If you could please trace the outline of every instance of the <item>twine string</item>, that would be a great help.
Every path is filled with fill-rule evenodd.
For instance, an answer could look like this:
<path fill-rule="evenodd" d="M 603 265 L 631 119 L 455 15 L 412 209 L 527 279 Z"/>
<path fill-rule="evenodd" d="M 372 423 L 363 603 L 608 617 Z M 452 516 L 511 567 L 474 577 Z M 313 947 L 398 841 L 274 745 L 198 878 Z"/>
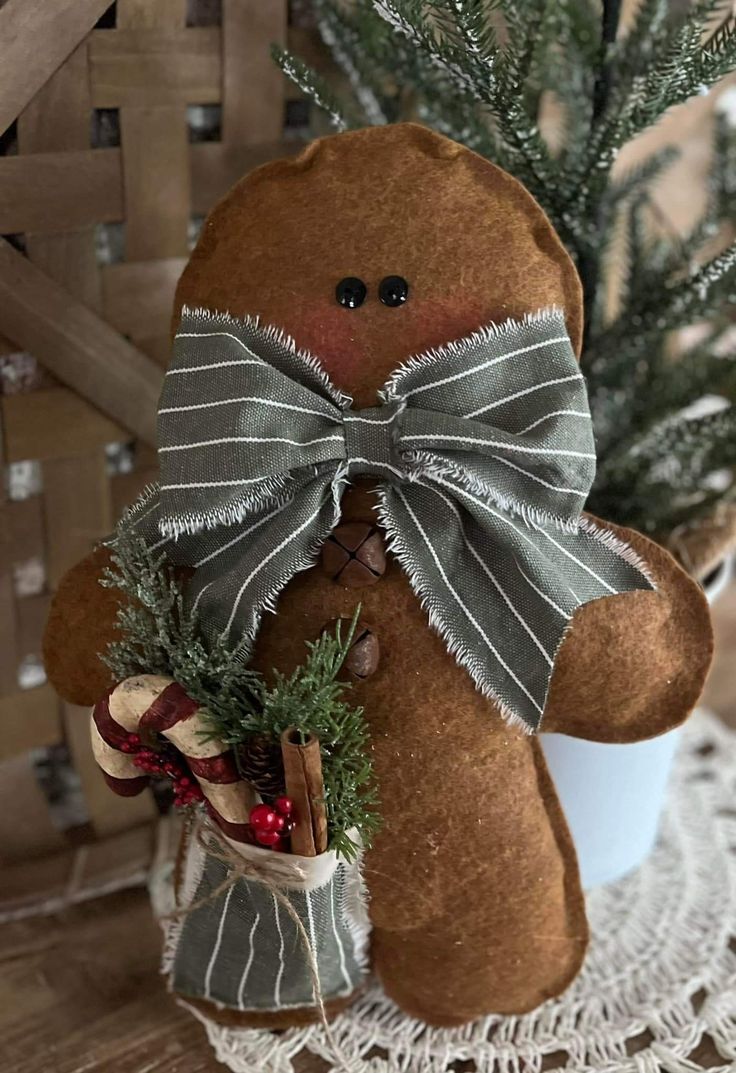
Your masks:
<path fill-rule="evenodd" d="M 285 891 L 275 882 L 266 869 L 259 867 L 255 862 L 247 860 L 235 850 L 224 840 L 219 831 L 205 820 L 197 826 L 195 836 L 201 849 L 211 857 L 223 863 L 229 869 L 225 878 L 208 893 L 184 906 L 179 907 L 161 916 L 162 922 L 171 922 L 184 919 L 201 908 L 213 903 L 241 879 L 252 880 L 262 884 L 285 910 L 296 928 L 309 970 L 314 1000 L 327 1041 L 340 1068 L 349 1073 L 355 1068 L 352 1062 L 342 1051 L 337 1042 L 329 1022 L 322 990 L 317 959 L 308 934 L 301 919 Z"/>

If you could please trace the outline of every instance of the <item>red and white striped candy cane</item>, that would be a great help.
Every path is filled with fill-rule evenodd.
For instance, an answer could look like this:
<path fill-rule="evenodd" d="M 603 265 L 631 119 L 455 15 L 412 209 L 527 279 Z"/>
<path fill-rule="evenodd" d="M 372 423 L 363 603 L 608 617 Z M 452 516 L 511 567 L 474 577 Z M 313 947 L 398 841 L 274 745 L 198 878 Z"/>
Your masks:
<path fill-rule="evenodd" d="M 141 675 L 125 679 L 94 706 L 91 718 L 91 736 L 94 755 L 111 790 L 123 796 L 133 796 L 141 792 L 149 782 L 148 775 L 142 775 L 130 752 L 130 735 L 135 734 L 144 740 L 160 734 L 176 747 L 201 788 L 208 812 L 228 836 L 236 841 L 250 841 L 249 814 L 255 800 L 252 787 L 239 776 L 232 752 L 223 742 L 201 735 L 207 728 L 198 706 L 172 678 L 155 675 Z"/>

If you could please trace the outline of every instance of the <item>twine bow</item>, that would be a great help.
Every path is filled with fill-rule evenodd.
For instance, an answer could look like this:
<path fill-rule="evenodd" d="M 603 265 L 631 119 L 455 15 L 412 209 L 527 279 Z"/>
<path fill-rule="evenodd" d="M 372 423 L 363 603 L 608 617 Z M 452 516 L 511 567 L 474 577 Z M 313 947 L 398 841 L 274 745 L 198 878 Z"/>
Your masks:
<path fill-rule="evenodd" d="M 264 610 L 274 608 L 277 597 L 294 574 L 312 565 L 322 543 L 337 523 L 344 486 L 355 476 L 376 476 L 379 519 L 412 586 L 448 648 L 508 718 L 530 731 L 539 728 L 558 647 L 577 607 L 590 601 L 630 590 L 654 588 L 644 566 L 631 548 L 580 514 L 595 473 L 594 441 L 586 393 L 560 311 L 552 310 L 484 330 L 402 364 L 383 387 L 376 407 L 353 411 L 350 398 L 334 386 L 312 355 L 298 351 L 291 340 L 250 320 L 185 309 L 161 398 L 159 416 L 160 487 L 141 501 L 128 520 L 175 561 L 197 569 L 187 591 L 210 639 L 220 635 L 251 645 Z"/>

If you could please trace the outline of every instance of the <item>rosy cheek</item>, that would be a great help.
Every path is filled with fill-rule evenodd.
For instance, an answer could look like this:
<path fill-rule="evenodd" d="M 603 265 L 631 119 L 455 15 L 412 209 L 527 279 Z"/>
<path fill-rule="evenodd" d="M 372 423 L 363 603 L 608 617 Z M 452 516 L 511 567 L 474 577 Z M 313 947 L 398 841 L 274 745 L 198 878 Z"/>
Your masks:
<path fill-rule="evenodd" d="M 299 320 L 299 326 L 291 329 L 298 345 L 314 354 L 330 377 L 341 387 L 348 389 L 358 370 L 366 365 L 366 323 L 365 312 L 358 310 L 346 310 L 335 305 L 335 308 L 311 310 L 302 314 Z"/>
<path fill-rule="evenodd" d="M 336 385 L 350 392 L 355 385 L 365 385 L 368 368 L 374 373 L 372 388 L 379 389 L 394 369 L 409 357 L 466 335 L 492 319 L 493 313 L 479 301 L 470 300 L 464 296 L 457 299 L 450 297 L 443 299 L 410 299 L 405 306 L 395 309 L 367 305 L 357 310 L 346 310 L 339 307 L 306 308 L 292 314 L 284 326 L 295 338 L 297 345 L 313 353 Z"/>

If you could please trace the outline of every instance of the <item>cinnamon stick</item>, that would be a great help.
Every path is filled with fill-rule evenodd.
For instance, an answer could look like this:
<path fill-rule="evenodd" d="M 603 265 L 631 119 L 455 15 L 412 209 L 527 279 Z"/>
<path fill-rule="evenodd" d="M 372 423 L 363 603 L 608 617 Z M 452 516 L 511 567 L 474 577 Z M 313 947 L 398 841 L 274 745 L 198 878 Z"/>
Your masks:
<path fill-rule="evenodd" d="M 294 806 L 293 818 L 295 823 L 291 836 L 291 848 L 294 853 L 304 856 L 315 856 L 326 851 L 328 842 L 327 819 L 324 797 L 324 787 L 319 739 L 311 734 L 303 744 L 300 733 L 293 728 L 289 728 L 280 735 L 287 796 L 292 799 Z"/>

